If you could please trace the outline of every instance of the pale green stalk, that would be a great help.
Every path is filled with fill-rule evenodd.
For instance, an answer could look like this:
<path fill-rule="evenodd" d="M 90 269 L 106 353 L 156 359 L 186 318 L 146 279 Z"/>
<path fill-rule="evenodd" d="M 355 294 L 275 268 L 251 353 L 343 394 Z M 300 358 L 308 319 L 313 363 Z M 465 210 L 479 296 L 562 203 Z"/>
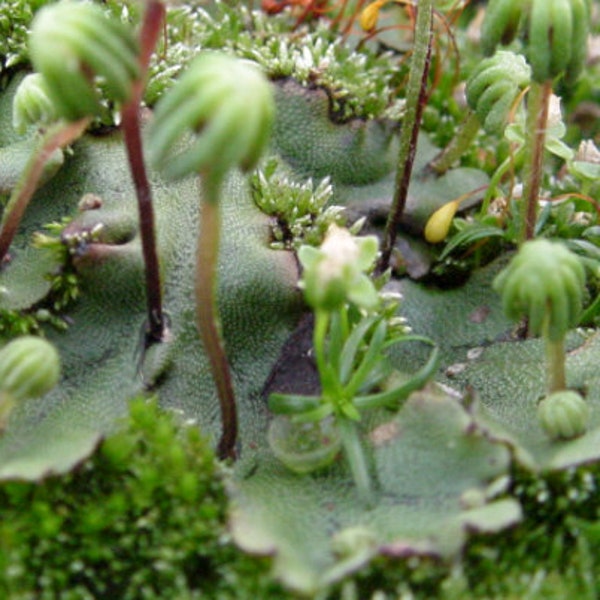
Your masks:
<path fill-rule="evenodd" d="M 201 178 L 202 196 L 196 262 L 195 286 L 197 326 L 209 360 L 211 369 L 216 386 L 221 410 L 222 434 L 218 446 L 218 454 L 220 458 L 235 458 L 235 447 L 237 436 L 237 413 L 231 375 L 222 339 L 217 301 L 216 274 L 220 241 L 221 219 L 219 204 L 221 178 L 208 175 Z"/>

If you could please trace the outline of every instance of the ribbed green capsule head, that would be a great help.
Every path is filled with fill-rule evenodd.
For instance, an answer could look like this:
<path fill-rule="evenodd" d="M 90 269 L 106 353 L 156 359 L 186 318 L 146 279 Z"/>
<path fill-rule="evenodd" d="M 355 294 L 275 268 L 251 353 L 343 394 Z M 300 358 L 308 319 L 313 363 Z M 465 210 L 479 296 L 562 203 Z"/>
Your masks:
<path fill-rule="evenodd" d="M 482 25 L 481 32 L 481 43 L 484 54 L 491 55 L 499 44 L 505 45 L 510 43 L 517 35 L 519 31 L 523 17 L 528 9 L 531 0 L 489 0 Z"/>
<path fill-rule="evenodd" d="M 563 440 L 572 439 L 584 434 L 587 429 L 589 418 L 589 406 L 579 393 L 571 390 L 565 390 L 556 392 L 545 398 L 538 405 L 538 417 L 543 430 L 554 440 Z"/>
<path fill-rule="evenodd" d="M 60 361 L 58 353 L 52 344 L 41 338 L 33 336 L 23 336 L 10 342 L 0 350 L 0 392 L 8 393 L 17 401 L 41 396 L 50 391 L 57 384 L 60 374 Z"/>
<path fill-rule="evenodd" d="M 173 87 L 157 104 L 149 135 L 149 161 L 168 178 L 175 179 L 203 172 L 221 178 L 229 169 L 237 167 L 247 171 L 256 165 L 269 140 L 275 109 L 271 85 L 255 64 L 216 52 L 205 52 L 196 58 Z"/>
<path fill-rule="evenodd" d="M 530 331 L 534 334 L 547 336 L 550 341 L 561 341 L 569 329 L 577 324 L 581 315 L 585 281 L 585 270 L 579 258 L 561 243 L 542 239 L 525 242 L 508 265 L 495 279 L 493 285 L 494 289 L 501 293 L 504 311 L 509 318 L 516 320 L 522 317 L 527 317 Z"/>
<path fill-rule="evenodd" d="M 101 109 L 101 95 L 98 90 L 100 86 L 109 99 L 121 103 L 127 100 L 131 92 L 131 83 L 139 77 L 138 51 L 137 42 L 132 31 L 122 23 L 106 15 L 99 6 L 85 2 L 62 2 L 42 7 L 33 21 L 29 42 L 31 59 L 35 69 L 44 76 L 49 94 L 60 116 L 70 121 L 97 115 Z"/>
<path fill-rule="evenodd" d="M 531 66 L 534 82 L 543 83 L 567 74 L 567 79 L 574 81 L 582 70 L 585 60 L 590 17 L 587 0 L 532 0 L 531 10 L 529 15 L 525 47 L 526 55 Z"/>
<path fill-rule="evenodd" d="M 494 55 L 483 60 L 473 72 L 466 84 L 466 97 L 470 108 L 474 110 L 483 126 L 487 132 L 501 134 L 507 121 L 509 113 L 520 92 L 530 84 L 531 78 L 531 70 L 524 57 L 509 51 L 498 50 Z"/>

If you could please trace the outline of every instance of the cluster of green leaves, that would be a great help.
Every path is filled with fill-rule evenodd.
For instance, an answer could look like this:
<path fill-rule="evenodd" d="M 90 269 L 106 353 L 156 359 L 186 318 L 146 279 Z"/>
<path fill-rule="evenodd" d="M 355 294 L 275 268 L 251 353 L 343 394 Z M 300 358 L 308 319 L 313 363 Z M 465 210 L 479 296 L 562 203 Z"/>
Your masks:
<path fill-rule="evenodd" d="M 42 483 L 4 482 L 0 485 L 0 593 L 4 598 L 73 599 L 112 597 L 125 599 L 178 598 L 222 598 L 277 597 L 279 587 L 267 577 L 267 561 L 245 557 L 230 543 L 225 525 L 226 503 L 223 474 L 207 442 L 196 427 L 179 425 L 174 415 L 161 411 L 154 402 L 141 399 L 132 401 L 129 420 L 123 429 L 107 438 L 92 457 L 67 476 L 48 479 Z"/>
<path fill-rule="evenodd" d="M 323 179 L 317 186 L 311 179 L 302 182 L 294 181 L 291 177 L 278 170 L 278 160 L 270 159 L 263 167 L 255 172 L 251 178 L 253 198 L 257 206 L 266 214 L 275 218 L 271 231 L 272 238 L 271 247 L 275 249 L 296 249 L 302 244 L 317 246 L 321 243 L 328 229 L 331 224 L 342 225 L 344 221 L 343 206 L 328 205 L 333 195 L 333 188 L 328 178 Z"/>
<path fill-rule="evenodd" d="M 23 64 L 28 60 L 27 42 L 29 31 L 29 27 L 35 12 L 49 0 L 8 0 L 0 4 L 0 74 L 7 70 Z"/>
<path fill-rule="evenodd" d="M 75 239 L 63 237 L 63 232 L 66 226 L 72 221 L 72 217 L 65 217 L 59 222 L 53 222 L 44 226 L 47 234 L 39 232 L 34 234 L 33 246 L 51 252 L 60 266 L 56 272 L 49 276 L 51 281 L 50 296 L 47 301 L 52 311 L 57 312 L 64 311 L 70 304 L 78 299 L 80 294 L 79 280 L 71 261 L 71 256 L 78 251 L 79 244 L 83 245 L 89 241 L 92 236 L 87 239 Z"/>
<path fill-rule="evenodd" d="M 9 339 L 23 335 L 38 333 L 40 329 L 40 322 L 36 314 L 28 311 L 23 311 L 8 309 L 0 309 L 0 333 L 4 338 Z"/>
<path fill-rule="evenodd" d="M 125 428 L 105 439 L 95 454 L 72 473 L 40 483 L 4 482 L 0 486 L 0 592 L 6 599 L 163 598 L 246 598 L 282 599 L 295 597 L 279 587 L 269 575 L 269 560 L 245 556 L 230 543 L 225 523 L 227 504 L 222 467 L 217 466 L 211 449 L 196 427 L 179 424 L 174 414 L 161 411 L 154 402 L 140 399 L 131 403 L 130 416 Z M 596 466 L 586 466 L 541 477 L 524 472 L 515 472 L 512 493 L 523 502 L 526 518 L 516 529 L 493 536 L 476 537 L 468 546 L 460 567 L 422 558 L 399 562 L 391 558 L 380 557 L 322 597 L 388 600 L 400 598 L 496 598 L 521 597 L 540 598 L 596 598 L 600 569 L 595 556 L 600 545 L 599 512 L 596 500 L 598 474 Z"/>
<path fill-rule="evenodd" d="M 0 309 L 0 335 L 7 339 L 29 334 L 43 335 L 44 326 L 49 325 L 58 330 L 65 330 L 68 326 L 68 322 L 64 317 L 65 312 L 80 296 L 80 281 L 71 260 L 71 255 L 77 251 L 77 244 L 86 242 L 82 240 L 64 240 L 62 236 L 63 229 L 72 221 L 71 217 L 65 217 L 61 221 L 47 224 L 43 227 L 48 233 L 37 232 L 33 238 L 33 246 L 51 254 L 55 263 L 60 266 L 46 276 L 51 284 L 47 295 L 42 301 L 26 309 Z"/>

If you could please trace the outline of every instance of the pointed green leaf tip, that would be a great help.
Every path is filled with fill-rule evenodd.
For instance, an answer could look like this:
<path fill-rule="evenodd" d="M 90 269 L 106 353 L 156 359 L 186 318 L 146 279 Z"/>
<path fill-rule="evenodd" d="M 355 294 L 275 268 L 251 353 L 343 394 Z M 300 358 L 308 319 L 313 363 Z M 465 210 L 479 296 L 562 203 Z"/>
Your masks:
<path fill-rule="evenodd" d="M 120 22 L 107 16 L 100 7 L 87 3 L 62 2 L 42 8 L 34 19 L 29 42 L 31 57 L 34 67 L 44 76 L 48 92 L 60 116 L 71 121 L 98 114 L 101 108 L 100 97 L 96 84 L 106 91 L 111 100 L 125 103 L 131 91 L 131 84 L 139 75 L 137 44 L 132 31 Z"/>
<path fill-rule="evenodd" d="M 516 320 L 524 316 L 528 318 L 530 331 L 535 334 L 545 334 L 552 341 L 561 341 L 569 329 L 577 324 L 581 313 L 585 281 L 585 271 L 578 257 L 559 242 L 542 239 L 525 242 L 517 254 L 505 269 L 495 279 L 493 288 L 501 293 L 504 309 L 508 317 Z"/>
<path fill-rule="evenodd" d="M 271 86 L 257 66 L 252 63 L 215 52 L 207 52 L 200 55 L 166 95 L 157 104 L 149 138 L 149 156 L 151 163 L 169 179 L 178 179 L 194 173 L 207 172 L 220 177 L 235 166 L 247 170 L 255 166 L 268 141 L 275 111 Z M 192 140 L 185 143 L 185 134 L 194 134 Z"/>

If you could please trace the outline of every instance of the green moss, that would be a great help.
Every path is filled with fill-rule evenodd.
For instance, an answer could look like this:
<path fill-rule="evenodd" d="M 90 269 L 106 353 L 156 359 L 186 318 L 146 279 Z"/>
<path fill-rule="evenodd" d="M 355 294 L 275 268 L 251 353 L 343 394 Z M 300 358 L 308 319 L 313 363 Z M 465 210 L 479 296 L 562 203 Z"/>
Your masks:
<path fill-rule="evenodd" d="M 387 117 L 396 118 L 402 113 L 403 101 L 397 99 L 397 90 L 405 75 L 405 68 L 401 66 L 401 57 L 394 58 L 393 52 L 379 53 L 365 46 L 359 52 L 330 30 L 328 24 L 318 24 L 310 29 L 306 26 L 293 31 L 294 19 L 285 13 L 271 17 L 258 10 L 251 11 L 237 3 L 233 7 L 218 1 L 205 7 L 192 3 L 172 8 L 168 12 L 167 35 L 151 67 L 146 99 L 152 105 L 190 60 L 197 54 L 199 48 L 224 50 L 241 57 L 253 60 L 262 66 L 267 74 L 274 79 L 290 77 L 305 85 L 325 88 L 330 98 L 332 116 L 341 121 L 354 117 Z"/>
<path fill-rule="evenodd" d="M 26 63 L 28 59 L 27 42 L 30 24 L 36 11 L 49 0 L 8 0 L 0 3 L 0 75 L 8 70 Z"/>
<path fill-rule="evenodd" d="M 0 596 L 4 598 L 68 599 L 99 598 L 259 598 L 277 597 L 278 587 L 267 579 L 267 561 L 245 557 L 230 543 L 225 525 L 226 501 L 222 474 L 206 441 L 195 426 L 177 426 L 173 416 L 159 410 L 154 402 L 137 400 L 131 403 L 130 419 L 125 428 L 105 440 L 94 455 L 71 474 L 60 478 L 50 478 L 42 483 L 5 482 L 0 487 Z"/>
<path fill-rule="evenodd" d="M 0 485 L 0 597 L 11 599 L 157 598 L 283 599 L 296 597 L 271 580 L 269 560 L 245 556 L 232 544 L 226 526 L 227 499 L 224 487 L 224 472 L 197 427 L 179 425 L 173 414 L 162 412 L 153 401 L 133 401 L 127 426 L 104 441 L 94 455 L 70 474 L 39 483 L 5 482 Z M 523 503 L 526 518 L 517 528 L 492 536 L 476 536 L 469 542 L 462 561 L 449 565 L 429 558 L 398 560 L 381 556 L 320 599 L 357 598 L 362 600 L 524 598 L 596 598 L 600 567 L 595 557 L 600 549 L 600 530 L 596 497 L 597 467 L 588 466 L 540 477 L 518 471 L 512 491 Z"/>
<path fill-rule="evenodd" d="M 328 228 L 332 224 L 342 225 L 344 221 L 343 207 L 328 204 L 332 198 L 333 190 L 329 178 L 325 178 L 316 187 L 311 178 L 303 182 L 298 182 L 278 169 L 278 162 L 272 158 L 259 170 L 252 175 L 251 181 L 253 198 L 257 206 L 266 214 L 274 218 L 271 230 L 272 239 L 271 247 L 275 249 L 296 249 L 302 244 L 318 246 L 322 241 Z"/>

